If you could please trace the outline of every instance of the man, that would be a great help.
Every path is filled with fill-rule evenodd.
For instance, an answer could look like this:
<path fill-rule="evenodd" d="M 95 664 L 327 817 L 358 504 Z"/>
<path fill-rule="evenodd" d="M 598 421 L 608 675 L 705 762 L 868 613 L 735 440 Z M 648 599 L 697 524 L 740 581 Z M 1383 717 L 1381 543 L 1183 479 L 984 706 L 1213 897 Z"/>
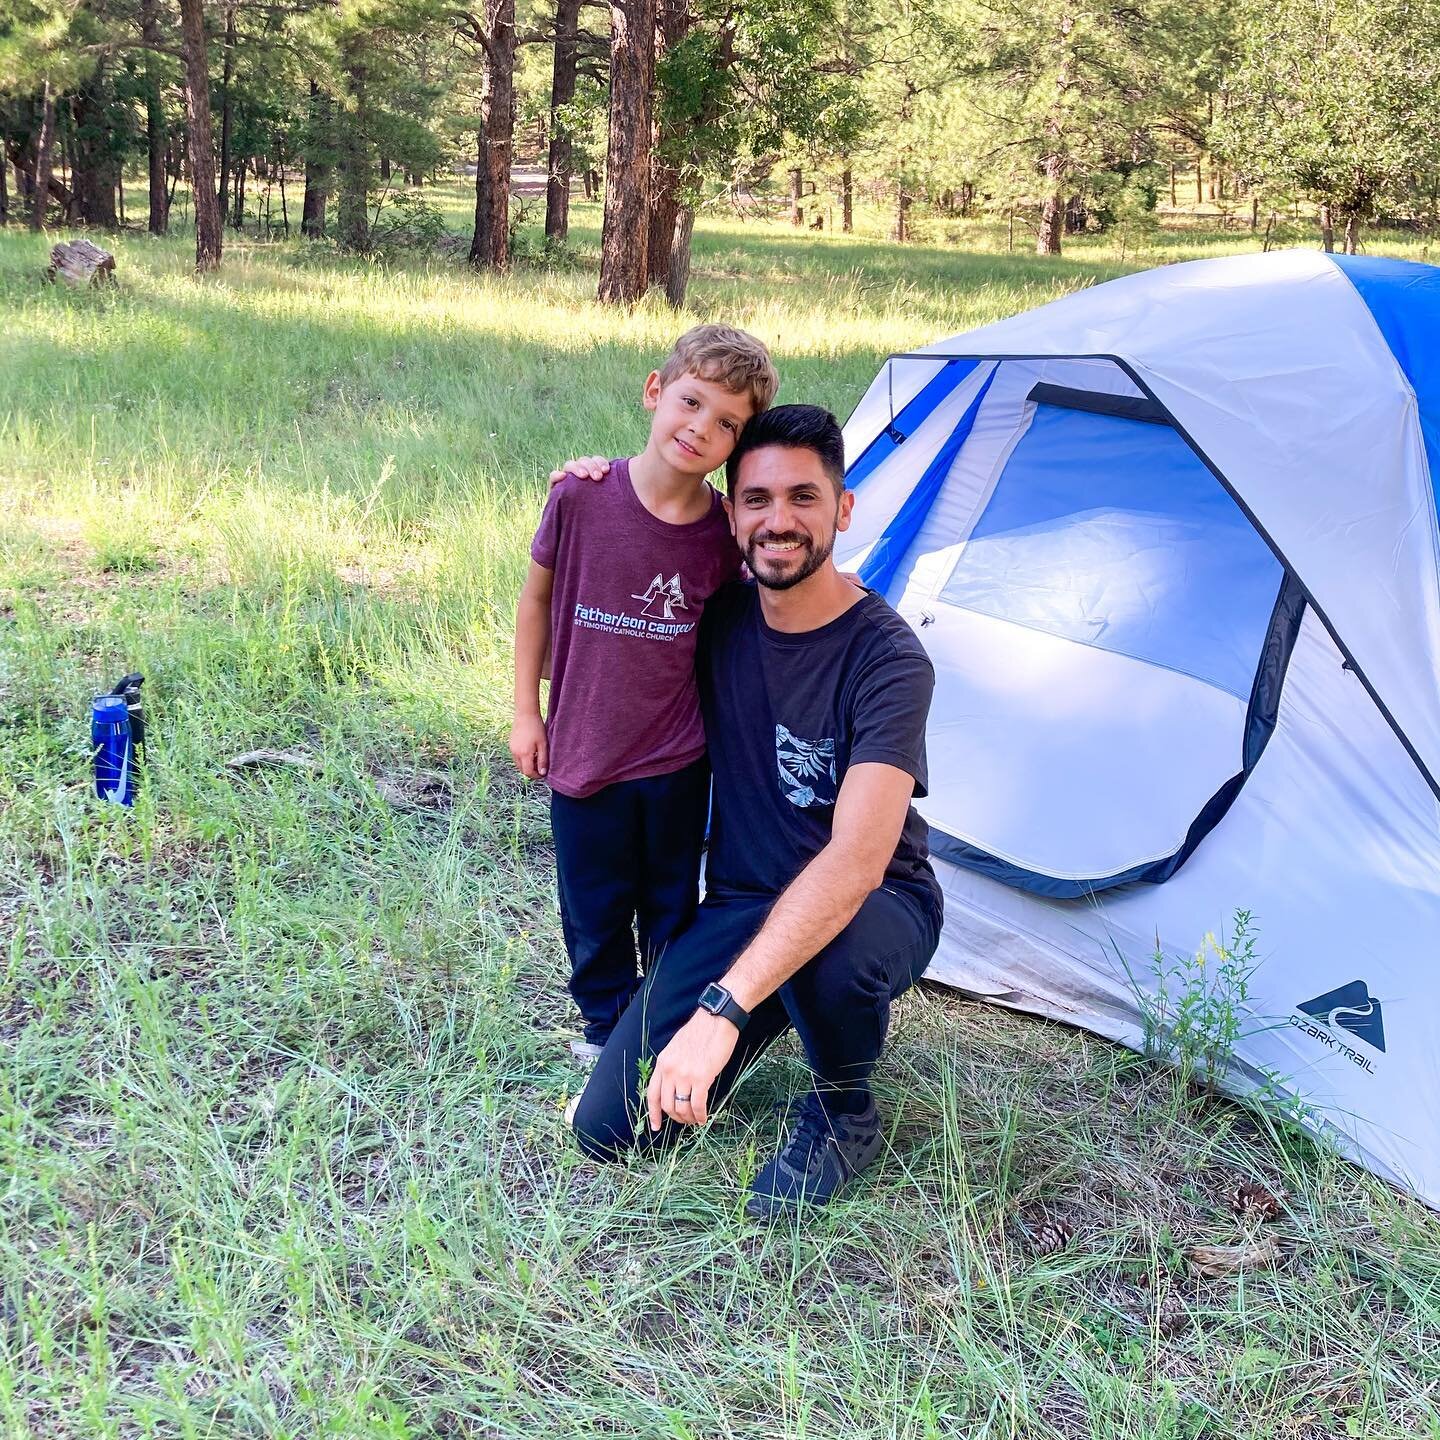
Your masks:
<path fill-rule="evenodd" d="M 831 558 L 836 534 L 848 526 L 854 497 L 843 488 L 843 441 L 834 416 L 814 406 L 782 406 L 752 419 L 727 463 L 728 520 L 756 584 L 729 586 L 708 603 L 698 663 L 701 701 L 714 784 L 706 895 L 694 921 L 654 963 L 603 1050 L 573 1117 L 577 1138 L 588 1155 L 608 1159 L 633 1146 L 670 1142 L 688 1126 L 703 1124 L 751 1060 L 775 1037 L 794 1024 L 814 1074 L 814 1089 L 792 1106 L 789 1140 L 755 1178 L 747 1209 L 759 1217 L 827 1201 L 879 1153 L 882 1133 L 869 1081 L 886 1037 L 891 1001 L 924 972 L 938 942 L 942 898 L 926 856 L 925 826 L 909 803 L 926 785 L 924 733 L 934 674 L 918 640 L 884 601 L 838 573 Z"/>

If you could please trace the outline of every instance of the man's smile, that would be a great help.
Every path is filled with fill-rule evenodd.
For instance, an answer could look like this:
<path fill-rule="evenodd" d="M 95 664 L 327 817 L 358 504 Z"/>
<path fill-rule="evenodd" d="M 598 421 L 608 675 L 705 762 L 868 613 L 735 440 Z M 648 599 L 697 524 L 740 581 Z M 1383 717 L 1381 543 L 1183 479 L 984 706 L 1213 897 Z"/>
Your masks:
<path fill-rule="evenodd" d="M 762 537 L 752 542 L 752 546 L 767 554 L 780 555 L 790 554 L 802 548 L 809 548 L 809 542 L 801 538 Z"/>

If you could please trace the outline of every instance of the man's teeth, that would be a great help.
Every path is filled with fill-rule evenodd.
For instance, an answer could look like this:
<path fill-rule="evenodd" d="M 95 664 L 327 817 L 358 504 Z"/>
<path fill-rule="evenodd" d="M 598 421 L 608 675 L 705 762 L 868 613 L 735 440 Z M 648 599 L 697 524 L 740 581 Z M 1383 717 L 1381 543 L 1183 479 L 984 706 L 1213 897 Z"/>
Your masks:
<path fill-rule="evenodd" d="M 763 542 L 763 548 L 770 551 L 790 551 L 799 548 L 799 542 Z"/>

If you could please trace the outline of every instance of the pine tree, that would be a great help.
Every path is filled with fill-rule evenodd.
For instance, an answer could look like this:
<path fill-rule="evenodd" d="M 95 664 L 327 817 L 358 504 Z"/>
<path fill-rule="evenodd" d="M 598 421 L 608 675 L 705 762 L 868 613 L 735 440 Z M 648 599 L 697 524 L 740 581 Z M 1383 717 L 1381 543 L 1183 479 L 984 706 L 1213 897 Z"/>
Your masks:
<path fill-rule="evenodd" d="M 1343 223 L 1345 250 L 1354 253 L 1361 223 L 1376 217 L 1386 205 L 1414 208 L 1440 166 L 1440 0 L 1270 0 L 1264 5 L 1249 0 L 1243 13 L 1239 59 L 1230 80 L 1233 101 L 1217 126 L 1216 147 L 1247 180 L 1306 196 L 1318 204 L 1325 249 L 1333 248 L 1333 223 Z"/>

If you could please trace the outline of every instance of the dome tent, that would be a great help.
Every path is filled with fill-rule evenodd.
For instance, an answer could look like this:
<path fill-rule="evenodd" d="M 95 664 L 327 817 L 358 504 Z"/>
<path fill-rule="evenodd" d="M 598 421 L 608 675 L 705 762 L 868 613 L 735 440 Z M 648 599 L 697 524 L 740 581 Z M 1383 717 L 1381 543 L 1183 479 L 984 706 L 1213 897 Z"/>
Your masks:
<path fill-rule="evenodd" d="M 849 481 L 857 506 L 835 557 L 888 597 L 926 644 L 938 676 L 929 729 L 930 794 L 921 804 L 947 899 L 946 927 L 930 975 L 967 991 L 1138 1045 L 1153 954 L 1187 955 L 1241 909 L 1251 912 L 1261 937 L 1234 1079 L 1275 1082 L 1301 1099 L 1366 1166 L 1440 1205 L 1440 545 L 1435 486 L 1440 475 L 1440 269 L 1406 262 L 1295 252 L 1188 262 L 1112 281 L 912 354 L 891 356 L 845 426 Z"/>

